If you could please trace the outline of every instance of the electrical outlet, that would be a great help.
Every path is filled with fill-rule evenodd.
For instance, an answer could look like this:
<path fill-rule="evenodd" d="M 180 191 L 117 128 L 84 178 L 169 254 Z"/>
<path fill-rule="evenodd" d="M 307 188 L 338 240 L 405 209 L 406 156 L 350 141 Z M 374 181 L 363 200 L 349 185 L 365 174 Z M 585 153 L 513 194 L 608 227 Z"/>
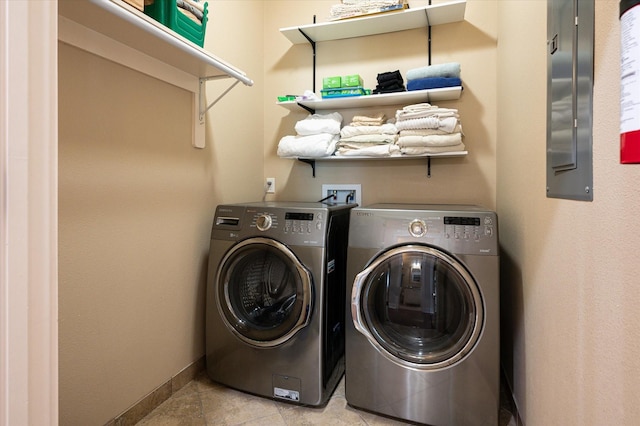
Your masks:
<path fill-rule="evenodd" d="M 322 184 L 322 198 L 323 198 L 333 195 L 333 197 L 326 200 L 337 203 L 357 203 L 360 207 L 362 204 L 362 195 L 361 184 Z"/>
<path fill-rule="evenodd" d="M 275 183 L 275 178 L 271 177 L 267 177 L 265 183 L 266 193 L 274 193 L 276 192 Z"/>

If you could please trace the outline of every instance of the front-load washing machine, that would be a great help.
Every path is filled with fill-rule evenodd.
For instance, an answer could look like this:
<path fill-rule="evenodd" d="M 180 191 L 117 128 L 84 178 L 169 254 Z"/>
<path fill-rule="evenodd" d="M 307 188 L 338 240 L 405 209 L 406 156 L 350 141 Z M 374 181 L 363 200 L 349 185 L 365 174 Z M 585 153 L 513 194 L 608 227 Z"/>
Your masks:
<path fill-rule="evenodd" d="M 479 206 L 382 204 L 352 209 L 349 235 L 346 308 L 351 312 L 346 324 L 346 355 L 345 388 L 347 401 L 351 406 L 388 416 L 431 425 L 498 425 L 499 407 L 499 252 L 497 215 Z"/>
<path fill-rule="evenodd" d="M 350 211 L 355 204 L 334 205 L 296 202 L 259 202 L 245 204 L 219 205 L 216 210 L 211 235 L 206 304 L 206 362 L 208 375 L 214 381 L 245 392 L 304 405 L 316 406 L 325 405 L 344 372 L 344 350 L 346 279 L 346 254 Z"/>

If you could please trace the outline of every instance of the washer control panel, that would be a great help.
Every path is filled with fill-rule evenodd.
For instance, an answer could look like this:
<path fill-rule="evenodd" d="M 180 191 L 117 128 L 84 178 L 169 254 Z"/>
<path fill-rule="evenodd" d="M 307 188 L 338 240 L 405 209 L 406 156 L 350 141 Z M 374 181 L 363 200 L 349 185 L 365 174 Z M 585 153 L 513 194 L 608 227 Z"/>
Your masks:
<path fill-rule="evenodd" d="M 251 227 L 262 233 L 266 236 L 277 238 L 281 237 L 286 239 L 289 243 L 313 245 L 322 243 L 324 240 L 324 224 L 325 212 L 321 211 L 308 211 L 300 212 L 277 209 L 275 210 L 257 210 L 251 213 Z"/>

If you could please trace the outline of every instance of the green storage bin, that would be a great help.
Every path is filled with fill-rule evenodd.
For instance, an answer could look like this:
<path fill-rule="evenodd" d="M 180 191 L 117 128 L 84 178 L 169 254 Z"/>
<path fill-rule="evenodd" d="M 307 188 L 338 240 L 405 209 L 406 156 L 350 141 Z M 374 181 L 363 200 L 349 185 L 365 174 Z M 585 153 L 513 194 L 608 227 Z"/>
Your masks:
<path fill-rule="evenodd" d="M 155 0 L 152 4 L 144 6 L 144 13 L 184 37 L 198 46 L 203 47 L 207 21 L 208 21 L 208 2 L 202 3 L 204 10 L 201 24 L 194 21 L 179 11 L 175 0 Z"/>

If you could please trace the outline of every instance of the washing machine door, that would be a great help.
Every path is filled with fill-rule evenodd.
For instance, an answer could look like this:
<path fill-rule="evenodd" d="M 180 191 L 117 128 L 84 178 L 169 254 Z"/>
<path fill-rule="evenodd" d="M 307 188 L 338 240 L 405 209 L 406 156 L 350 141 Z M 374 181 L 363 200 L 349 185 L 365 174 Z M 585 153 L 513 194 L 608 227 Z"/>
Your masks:
<path fill-rule="evenodd" d="M 373 346 L 388 359 L 404 367 L 423 370 L 429 370 L 445 368 L 463 360 L 473 349 L 479 339 L 483 327 L 484 313 L 482 297 L 476 282 L 463 264 L 444 251 L 426 245 L 402 245 L 387 250 L 370 261 L 365 269 L 356 276 L 352 289 L 351 308 L 355 328 L 366 337 Z"/>
<path fill-rule="evenodd" d="M 221 262 L 217 272 L 217 305 L 226 326 L 241 340 L 251 345 L 259 347 L 273 347 L 284 343 L 309 324 L 312 307 L 312 275 L 287 246 L 277 241 L 266 238 L 251 238 L 238 243 L 228 251 Z"/>

